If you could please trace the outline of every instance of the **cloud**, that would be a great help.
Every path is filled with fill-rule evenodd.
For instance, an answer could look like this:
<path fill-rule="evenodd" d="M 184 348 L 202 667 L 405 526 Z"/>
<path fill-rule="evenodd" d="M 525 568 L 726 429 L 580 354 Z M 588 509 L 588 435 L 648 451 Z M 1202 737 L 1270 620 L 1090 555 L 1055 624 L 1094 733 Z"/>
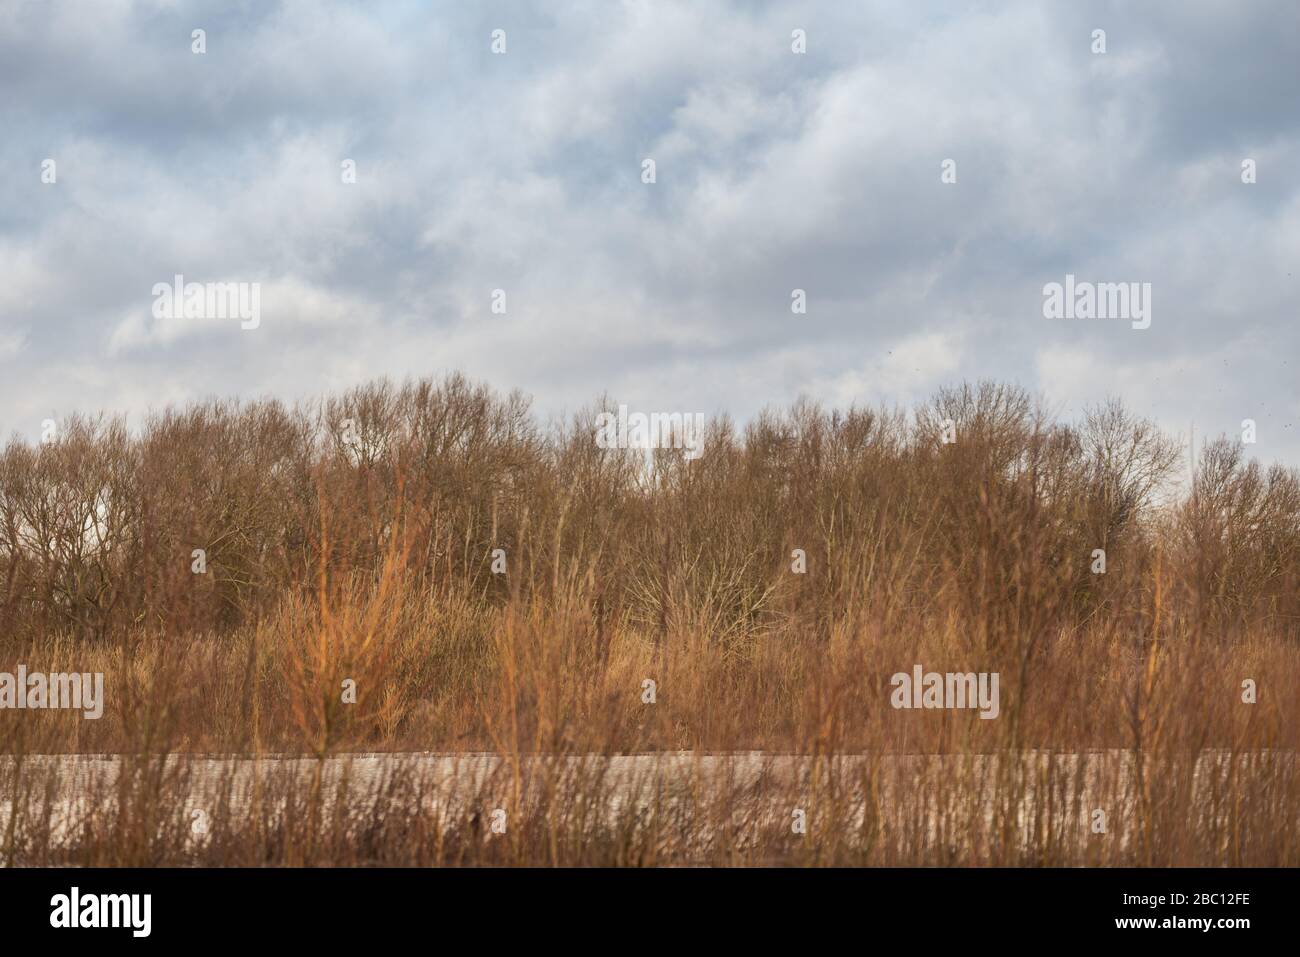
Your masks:
<path fill-rule="evenodd" d="M 453 369 L 532 392 L 544 412 L 574 407 L 603 392 L 647 408 L 728 411 L 741 418 L 804 393 L 826 401 L 912 402 L 961 377 L 1010 379 L 1073 408 L 1113 393 L 1175 429 L 1191 417 L 1226 424 L 1261 415 L 1261 452 L 1299 463 L 1295 262 L 1300 251 L 1300 108 L 1293 95 L 1300 12 L 1283 0 L 1231 10 L 1206 3 L 1019 3 L 959 10 L 899 3 L 736 3 L 415 5 L 157 3 L 15 4 L 0 12 L 0 262 L 0 429 L 31 433 L 50 409 L 141 408 L 211 394 L 304 396 L 380 375 L 435 375 Z M 1068 273 L 1096 281 L 1152 282 L 1152 328 L 1044 321 L 1040 290 Z M 261 283 L 263 327 L 153 320 L 150 289 L 180 272 L 189 280 Z M 207 30 L 208 54 L 190 53 L 190 31 Z M 794 27 L 807 30 L 808 54 L 789 51 Z M 808 314 L 790 312 L 792 289 L 807 290 Z M 508 54 L 488 50 L 494 28 L 507 30 Z M 58 183 L 40 183 L 40 162 L 57 160 Z M 1245 157 L 1258 162 L 1258 183 L 1239 181 Z M 1107 29 L 1107 54 L 1089 52 L 1096 27 Z M 496 288 L 508 292 L 506 315 L 489 310 Z M 657 183 L 640 182 L 644 158 L 656 160 Z M 956 160 L 957 183 L 939 181 L 943 160 Z M 342 182 L 342 161 L 356 162 L 357 182 Z"/>
<path fill-rule="evenodd" d="M 922 401 L 937 388 L 951 382 L 950 377 L 961 368 L 964 349 L 963 335 L 955 332 L 924 332 L 898 340 L 884 355 L 874 358 L 862 368 L 840 374 L 816 390 L 840 406 L 877 404 L 904 404 Z"/>
<path fill-rule="evenodd" d="M 11 359 L 17 356 L 22 349 L 25 338 L 22 334 L 16 331 L 0 331 L 0 360 Z"/>

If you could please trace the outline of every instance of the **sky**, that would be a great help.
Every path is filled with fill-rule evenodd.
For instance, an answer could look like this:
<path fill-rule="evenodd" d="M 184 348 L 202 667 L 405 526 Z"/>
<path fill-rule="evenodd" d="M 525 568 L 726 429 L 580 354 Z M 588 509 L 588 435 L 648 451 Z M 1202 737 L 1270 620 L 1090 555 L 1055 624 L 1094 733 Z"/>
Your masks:
<path fill-rule="evenodd" d="M 38 436 L 42 420 L 79 411 L 143 412 L 212 396 L 307 398 L 375 379 L 451 373 L 530 394 L 541 415 L 572 413 L 605 394 L 636 409 L 750 415 L 807 396 L 832 406 L 919 403 L 941 386 L 989 378 L 1023 385 L 1064 420 L 1111 396 L 1176 433 L 1240 437 L 1243 419 L 1257 423 L 1252 456 L 1300 466 L 1300 283 L 1300 5 L 1291 0 L 1124 2 L 532 2 L 358 3 L 0 0 L 0 435 Z M 1149 328 L 1124 319 L 1046 318 L 1044 286 L 1076 281 L 1151 284 Z M 261 321 L 156 315 L 155 285 L 184 281 L 258 283 Z"/>

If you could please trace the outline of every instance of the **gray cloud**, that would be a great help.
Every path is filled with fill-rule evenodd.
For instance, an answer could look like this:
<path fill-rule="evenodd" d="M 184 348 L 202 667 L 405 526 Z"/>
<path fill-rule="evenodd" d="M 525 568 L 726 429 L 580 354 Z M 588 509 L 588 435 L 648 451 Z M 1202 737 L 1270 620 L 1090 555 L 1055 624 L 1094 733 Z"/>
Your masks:
<path fill-rule="evenodd" d="M 1295 261 L 1300 250 L 1299 8 L 1286 0 L 1225 4 L 1170 3 L 1012 3 L 962 11 L 940 4 L 737 3 L 403 4 L 222 4 L 17 2 L 0 11 L 0 407 L 0 429 L 35 434 L 43 417 L 79 409 L 138 410 L 209 394 L 306 396 L 378 375 L 438 374 L 450 369 L 532 392 L 543 410 L 573 409 L 603 391 L 644 407 L 731 411 L 740 417 L 804 393 L 832 402 L 910 402 L 957 378 L 1002 377 L 1040 391 L 1067 415 L 1112 394 L 1172 428 L 1236 434 L 1244 417 L 1259 421 L 1259 456 L 1300 463 Z M 180 272 L 193 281 L 261 281 L 263 322 L 259 330 L 152 318 L 150 288 Z M 1154 322 L 1141 332 L 1122 322 L 1047 321 L 1041 314 L 1042 286 L 1072 272 L 1083 280 L 1152 282 Z M 807 289 L 809 314 L 790 314 L 791 289 Z M 507 290 L 508 314 L 489 313 L 491 289 Z M 791 29 L 807 30 L 808 54 L 790 53 Z M 507 30 L 508 54 L 489 52 L 492 29 Z M 1243 158 L 1258 161 L 1258 184 L 1240 183 Z M 957 160 L 958 184 L 940 183 L 940 162 Z M 190 31 L 206 29 L 208 53 L 190 53 Z M 640 183 L 642 158 L 656 159 L 658 183 Z M 57 160 L 58 184 L 38 180 L 44 158 Z M 342 159 L 357 161 L 357 184 L 340 183 Z M 1107 54 L 1089 52 L 1094 28 L 1107 30 Z"/>

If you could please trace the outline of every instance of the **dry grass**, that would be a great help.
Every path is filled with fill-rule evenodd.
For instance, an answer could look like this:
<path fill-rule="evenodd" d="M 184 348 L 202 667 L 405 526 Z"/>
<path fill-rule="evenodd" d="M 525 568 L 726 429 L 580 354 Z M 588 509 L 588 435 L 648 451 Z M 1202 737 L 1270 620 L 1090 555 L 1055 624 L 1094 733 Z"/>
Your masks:
<path fill-rule="evenodd" d="M 1057 423 L 1020 390 L 985 383 L 946 391 L 910 416 L 890 409 L 828 413 L 805 403 L 737 429 L 716 419 L 702 458 L 597 449 L 593 409 L 542 429 L 518 395 L 502 399 L 455 376 L 439 384 L 380 382 L 307 408 L 215 403 L 157 415 L 136 435 L 114 420 L 71 419 L 47 447 L 11 442 L 0 457 L 0 670 L 105 672 L 108 704 L 99 722 L 63 712 L 0 711 L 0 850 L 8 863 L 157 864 L 670 864 L 674 863 L 1291 865 L 1300 864 L 1300 718 L 1300 475 L 1248 462 L 1226 441 L 1205 449 L 1191 490 L 1177 486 L 1178 446 L 1112 402 L 1073 424 Z M 999 671 L 1002 714 L 891 709 L 889 677 L 918 663 L 937 671 Z M 398 760 L 356 774 L 337 755 L 363 751 L 487 752 L 494 763 L 455 770 Z M 212 768 L 186 755 L 302 754 L 305 760 Z M 37 756 L 100 752 L 125 755 L 111 767 Z M 601 756 L 680 752 L 697 758 L 623 764 Z M 749 751 L 797 756 L 773 761 L 698 757 Z M 807 574 L 791 572 L 791 550 L 806 552 Z M 792 809 L 806 811 L 807 833 L 791 832 Z M 211 822 L 205 836 L 190 830 L 196 808 Z M 206 550 L 207 573 L 192 573 L 193 549 Z M 1106 574 L 1091 572 L 1095 548 L 1106 549 Z M 1258 685 L 1258 703 L 1242 703 L 1245 678 Z M 1096 808 L 1107 812 L 1105 835 L 1089 827 Z M 491 572 L 496 548 L 506 550 L 507 573 Z M 497 807 L 510 822 L 502 835 L 489 827 Z M 939 440 L 945 418 L 956 424 L 956 443 Z M 342 701 L 343 680 L 356 681 L 356 704 Z M 656 681 L 656 702 L 643 702 L 644 680 Z"/>

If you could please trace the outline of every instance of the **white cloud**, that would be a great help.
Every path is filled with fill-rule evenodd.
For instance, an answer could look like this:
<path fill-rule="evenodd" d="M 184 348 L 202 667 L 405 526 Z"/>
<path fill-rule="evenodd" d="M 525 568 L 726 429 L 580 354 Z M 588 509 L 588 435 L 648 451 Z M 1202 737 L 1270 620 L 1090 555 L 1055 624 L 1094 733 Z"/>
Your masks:
<path fill-rule="evenodd" d="M 963 337 L 960 333 L 935 331 L 915 334 L 893 343 L 882 356 L 874 359 L 863 368 L 851 370 L 832 378 L 823 389 L 836 404 L 844 406 L 854 403 L 859 405 L 892 402 L 905 403 L 923 398 L 934 389 L 947 383 L 950 376 L 960 368 L 964 353 Z"/>
<path fill-rule="evenodd" d="M 48 406 L 117 407 L 214 393 L 295 397 L 381 375 L 436 374 L 453 368 L 534 393 L 542 407 L 573 406 L 603 391 L 657 408 L 727 409 L 740 418 L 804 392 L 827 401 L 915 401 L 958 378 L 1008 378 L 1075 405 L 1113 394 L 1174 426 L 1190 416 L 1231 423 L 1267 403 L 1272 435 L 1297 434 L 1295 299 L 1300 187 L 1286 172 L 1300 162 L 1300 123 L 1288 85 L 1300 48 L 1294 8 L 1280 1 L 1241 13 L 1167 3 L 1108 8 L 1108 55 L 1088 53 L 1093 16 L 1068 4 L 932 10 L 904 2 L 858 5 L 651 4 L 419 8 L 287 3 L 272 7 L 96 5 L 93 15 L 44 4 L 0 16 L 0 85 L 23 77 L 24 96 L 0 98 L 0 169 L 0 241 L 0 421 Z M 1156 313 L 1146 334 L 1046 324 L 1038 290 L 1068 272 L 1102 281 L 1152 281 Z M 178 272 L 189 280 L 262 282 L 262 328 L 152 319 L 150 288 Z M 209 54 L 189 54 L 188 34 L 196 15 L 209 24 Z M 492 27 L 507 27 L 511 52 L 494 58 L 486 41 Z M 56 156 L 60 183 L 40 186 L 34 162 Z M 73 397 L 53 370 L 96 373 Z M 1241 157 L 1259 159 L 1259 184 L 1239 184 Z M 789 53 L 791 26 L 808 29 L 809 54 Z M 491 289 L 508 290 L 508 316 L 487 312 Z M 790 314 L 790 289 L 807 289 L 809 314 Z M 658 184 L 639 181 L 643 156 L 658 160 Z M 957 159 L 958 184 L 939 183 L 940 161 Z M 357 161 L 358 183 L 340 183 L 341 159 Z M 1300 440 L 1268 451 L 1300 462 Z"/>
<path fill-rule="evenodd" d="M 10 331 L 0 330 L 0 361 L 16 357 L 21 351 L 25 341 L 25 335 L 17 331 Z"/>

